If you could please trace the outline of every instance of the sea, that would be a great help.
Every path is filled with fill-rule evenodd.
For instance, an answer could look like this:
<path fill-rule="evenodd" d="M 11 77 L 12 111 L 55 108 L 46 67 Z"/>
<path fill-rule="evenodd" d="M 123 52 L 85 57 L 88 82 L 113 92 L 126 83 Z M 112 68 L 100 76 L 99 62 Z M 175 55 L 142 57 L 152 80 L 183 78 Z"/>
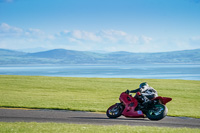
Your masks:
<path fill-rule="evenodd" d="M 106 78 L 132 78 L 159 79 L 173 79 L 194 80 L 200 80 L 200 64 L 134 64 L 128 65 L 14 65 L 0 66 L 0 75 L 20 75 L 39 76 L 43 76 L 64 77 L 85 77 Z"/>

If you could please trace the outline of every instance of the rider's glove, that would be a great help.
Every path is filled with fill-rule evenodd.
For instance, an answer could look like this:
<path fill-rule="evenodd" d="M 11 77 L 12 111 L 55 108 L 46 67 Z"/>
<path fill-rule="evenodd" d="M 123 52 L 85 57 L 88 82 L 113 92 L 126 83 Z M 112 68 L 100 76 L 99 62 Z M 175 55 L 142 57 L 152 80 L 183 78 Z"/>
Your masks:
<path fill-rule="evenodd" d="M 128 90 L 126 90 L 125 93 L 129 94 L 131 92 Z"/>

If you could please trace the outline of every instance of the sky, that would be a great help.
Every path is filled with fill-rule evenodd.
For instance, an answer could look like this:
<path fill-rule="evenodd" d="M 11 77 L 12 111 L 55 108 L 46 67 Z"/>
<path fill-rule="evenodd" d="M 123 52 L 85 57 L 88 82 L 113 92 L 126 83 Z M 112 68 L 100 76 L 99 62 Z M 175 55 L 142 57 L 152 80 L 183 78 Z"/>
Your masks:
<path fill-rule="evenodd" d="M 117 51 L 140 52 L 162 52 L 182 50 L 196 49 L 200 48 L 200 0 L 0 0 L 0 48 L 6 49 L 19 50 L 29 52 L 35 52 L 43 50 L 56 49 L 64 49 L 84 51 L 101 51 L 112 52 Z"/>

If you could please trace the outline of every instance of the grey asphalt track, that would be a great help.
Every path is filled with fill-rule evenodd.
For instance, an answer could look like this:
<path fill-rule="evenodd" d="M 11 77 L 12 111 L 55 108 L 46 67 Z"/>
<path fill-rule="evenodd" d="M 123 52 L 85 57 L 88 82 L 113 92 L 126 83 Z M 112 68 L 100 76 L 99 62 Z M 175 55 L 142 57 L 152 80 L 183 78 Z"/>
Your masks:
<path fill-rule="evenodd" d="M 150 121 L 149 119 L 145 118 L 127 118 L 122 116 L 116 119 L 109 119 L 106 115 L 106 114 L 101 113 L 97 113 L 78 111 L 57 110 L 36 110 L 16 109 L 5 109 L 1 108 L 0 111 L 0 121 L 3 122 L 51 122 L 64 123 L 85 124 L 106 125 L 120 125 L 141 126 L 149 126 L 170 127 L 181 127 L 196 128 L 200 128 L 200 119 L 191 118 L 183 117 L 168 117 L 168 116 L 163 119 L 159 121 Z"/>

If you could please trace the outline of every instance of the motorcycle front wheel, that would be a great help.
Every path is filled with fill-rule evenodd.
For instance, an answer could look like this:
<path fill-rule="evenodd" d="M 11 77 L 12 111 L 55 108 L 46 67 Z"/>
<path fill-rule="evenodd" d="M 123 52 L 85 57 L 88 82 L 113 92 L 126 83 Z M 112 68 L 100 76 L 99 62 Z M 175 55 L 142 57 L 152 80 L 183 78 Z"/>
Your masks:
<path fill-rule="evenodd" d="M 147 111 L 146 116 L 151 120 L 160 120 L 164 118 L 167 114 L 168 110 L 166 106 L 162 104 L 157 104 L 155 105 Z"/>
<path fill-rule="evenodd" d="M 121 103 L 117 103 L 113 105 L 108 108 L 106 114 L 109 118 L 116 118 L 121 116 L 124 109 L 124 107 Z"/>

